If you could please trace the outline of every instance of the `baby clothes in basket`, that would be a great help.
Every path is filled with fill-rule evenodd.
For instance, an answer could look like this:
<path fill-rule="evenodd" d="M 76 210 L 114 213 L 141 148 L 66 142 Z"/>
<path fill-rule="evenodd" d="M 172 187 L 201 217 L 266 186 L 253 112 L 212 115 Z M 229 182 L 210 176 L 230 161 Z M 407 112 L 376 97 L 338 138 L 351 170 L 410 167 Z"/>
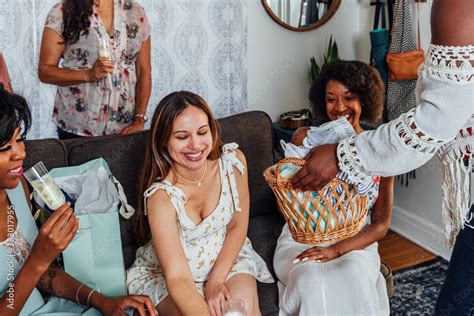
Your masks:
<path fill-rule="evenodd" d="M 318 127 L 310 127 L 301 147 L 297 145 L 281 141 L 281 145 L 284 150 L 285 158 L 297 158 L 304 159 L 314 147 L 326 144 L 334 144 L 347 137 L 355 134 L 355 130 L 345 117 L 323 124 Z M 359 195 L 368 195 L 367 208 L 369 209 L 374 205 L 378 195 L 380 177 L 374 177 L 356 185 L 350 182 L 347 173 L 341 171 L 335 177 L 357 187 L 356 190 Z M 301 167 L 290 163 L 285 163 L 280 170 L 280 177 L 287 179 L 291 178 L 299 171 Z M 299 200 L 304 200 L 304 193 L 299 191 L 298 196 Z M 324 192 L 328 199 L 331 191 L 327 188 Z M 329 225 L 335 226 L 337 220 L 329 220 Z M 343 189 L 341 185 L 336 188 L 340 195 Z M 311 192 L 311 197 L 316 198 L 318 192 Z M 331 198 L 332 206 L 338 201 L 335 198 Z M 313 205 L 309 205 L 306 209 L 312 209 Z M 324 229 L 325 224 L 320 227 Z M 308 203 L 312 203 L 310 200 Z M 323 208 L 322 204 L 320 207 Z"/>

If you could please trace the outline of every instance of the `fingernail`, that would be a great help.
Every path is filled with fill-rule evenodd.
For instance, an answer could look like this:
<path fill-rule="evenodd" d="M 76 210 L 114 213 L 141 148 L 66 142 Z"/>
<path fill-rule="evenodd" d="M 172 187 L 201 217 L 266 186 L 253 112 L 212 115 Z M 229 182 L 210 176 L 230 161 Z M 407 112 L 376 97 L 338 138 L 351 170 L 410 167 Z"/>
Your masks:
<path fill-rule="evenodd" d="M 71 205 L 71 202 L 70 203 L 69 201 L 65 203 L 69 206 Z"/>
<path fill-rule="evenodd" d="M 302 260 L 302 262 L 305 262 L 309 260 L 309 258 L 308 257 L 304 257 Z"/>
<path fill-rule="evenodd" d="M 292 263 L 295 264 L 301 261 L 299 258 L 296 258 L 295 261 L 294 259 Z"/>

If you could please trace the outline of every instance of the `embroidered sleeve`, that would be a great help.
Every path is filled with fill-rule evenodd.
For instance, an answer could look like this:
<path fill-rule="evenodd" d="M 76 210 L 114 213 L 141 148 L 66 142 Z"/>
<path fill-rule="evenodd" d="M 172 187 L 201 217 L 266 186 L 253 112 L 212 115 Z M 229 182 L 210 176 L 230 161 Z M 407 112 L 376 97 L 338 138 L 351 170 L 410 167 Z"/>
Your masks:
<path fill-rule="evenodd" d="M 63 4 L 59 3 L 53 6 L 46 19 L 45 26 L 51 29 L 52 29 L 58 33 L 62 36 L 63 28 L 63 20 L 62 5 Z"/>
<path fill-rule="evenodd" d="M 474 80 L 474 75 L 471 63 L 469 62 L 474 60 L 474 45 L 454 47 L 455 46 L 449 46 L 431 45 L 428 52 L 427 58 L 425 62 L 424 69 L 431 74 L 444 80 L 458 82 L 469 82 Z"/>
<path fill-rule="evenodd" d="M 357 136 L 348 138 L 339 143 L 337 153 L 340 169 L 348 174 L 351 181 L 358 183 L 370 176 L 378 175 L 387 176 L 404 173 L 417 168 L 428 161 L 442 146 L 452 142 L 458 132 L 470 118 L 474 110 L 474 71 L 470 61 L 474 60 L 474 51 L 473 46 L 458 47 L 444 47 L 431 45 L 425 64 L 420 71 L 420 75 L 417 85 L 417 107 L 401 116 L 395 120 L 381 126 L 377 130 L 362 133 Z"/>
<path fill-rule="evenodd" d="M 337 151 L 337 156 L 339 163 L 339 168 L 348 175 L 349 180 L 354 183 L 362 183 L 366 181 L 372 177 L 366 172 L 362 166 L 355 144 L 355 135 L 349 137 L 344 139 L 338 144 Z"/>

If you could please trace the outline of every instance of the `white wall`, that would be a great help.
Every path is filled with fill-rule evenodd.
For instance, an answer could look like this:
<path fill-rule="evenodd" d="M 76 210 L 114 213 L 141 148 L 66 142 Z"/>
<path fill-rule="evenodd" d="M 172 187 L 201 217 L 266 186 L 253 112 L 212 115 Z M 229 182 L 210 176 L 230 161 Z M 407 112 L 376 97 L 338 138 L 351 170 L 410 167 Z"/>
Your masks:
<path fill-rule="evenodd" d="M 275 122 L 282 112 L 309 107 L 308 94 L 310 86 L 307 76 L 310 56 L 315 56 L 319 63 L 322 59 L 323 52 L 327 49 L 327 44 L 331 35 L 336 39 L 342 58 L 347 59 L 354 59 L 358 57 L 358 44 L 362 35 L 359 29 L 359 12 L 360 6 L 357 0 L 343 0 L 336 14 L 323 27 L 307 32 L 296 32 L 285 29 L 276 23 L 270 18 L 259 0 L 248 0 L 248 108 L 262 110 L 268 113 Z"/>
<path fill-rule="evenodd" d="M 330 35 L 336 39 L 343 59 L 356 59 L 367 62 L 370 54 L 370 40 L 368 35 L 373 23 L 374 8 L 369 6 L 369 0 L 342 0 L 342 4 L 335 16 L 325 26 L 312 31 L 300 33 L 289 31 L 276 24 L 266 13 L 260 1 L 250 0 L 248 7 L 248 93 L 249 110 L 256 109 L 266 111 L 275 122 L 282 112 L 308 107 L 307 95 L 309 88 L 309 83 L 306 77 L 309 59 L 313 55 L 320 61 Z M 445 247 L 444 226 L 441 219 L 440 178 L 438 163 L 435 159 L 417 171 L 417 178 L 410 181 L 409 186 L 405 187 L 397 183 L 395 187 L 395 206 L 391 228 L 409 239 L 446 258 L 450 257 L 450 250 Z M 430 33 L 429 16 L 432 0 L 420 5 L 420 15 L 422 47 L 426 50 L 430 41 Z M 414 3 L 411 12 L 416 12 Z M 412 21 L 416 23 L 416 13 Z"/>

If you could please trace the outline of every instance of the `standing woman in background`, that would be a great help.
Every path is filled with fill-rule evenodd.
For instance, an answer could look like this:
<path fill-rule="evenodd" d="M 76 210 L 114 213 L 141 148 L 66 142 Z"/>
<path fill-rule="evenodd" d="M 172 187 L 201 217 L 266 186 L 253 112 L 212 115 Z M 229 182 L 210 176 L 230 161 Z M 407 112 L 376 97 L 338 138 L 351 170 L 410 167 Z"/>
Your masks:
<path fill-rule="evenodd" d="M 121 133 L 126 134 L 142 130 L 147 119 L 146 111 L 151 89 L 150 38 L 150 27 L 143 8 L 133 0 L 64 0 L 54 6 L 47 17 L 42 39 L 38 74 L 41 82 L 58 85 L 54 105 L 53 120 L 57 125 L 59 138 L 63 139 Z M 109 44 L 112 60 L 98 55 L 102 40 Z M 58 65 L 63 58 L 62 67 Z"/>

